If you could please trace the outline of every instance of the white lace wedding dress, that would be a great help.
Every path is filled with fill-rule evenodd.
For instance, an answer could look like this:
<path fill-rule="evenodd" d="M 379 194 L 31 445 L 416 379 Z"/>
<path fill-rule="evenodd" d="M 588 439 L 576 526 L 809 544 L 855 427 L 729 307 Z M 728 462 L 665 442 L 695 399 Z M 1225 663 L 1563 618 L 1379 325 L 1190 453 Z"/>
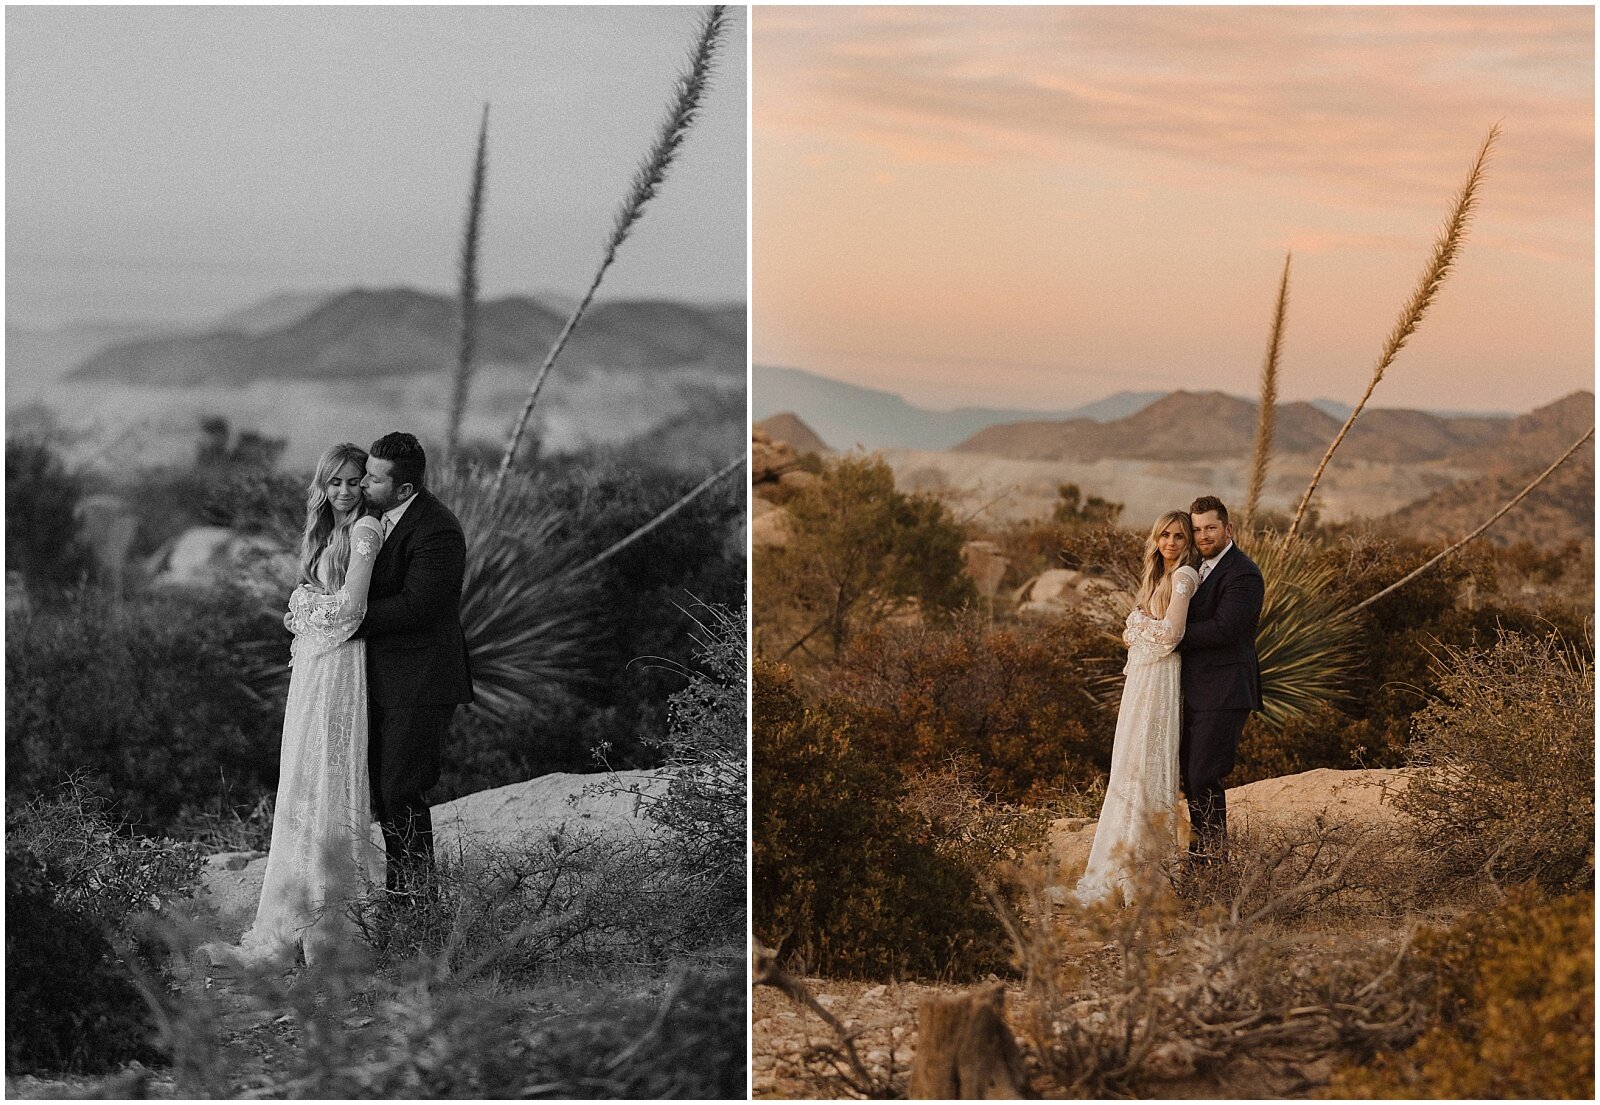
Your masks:
<path fill-rule="evenodd" d="M 1189 603 L 1199 583 L 1198 572 L 1186 565 L 1173 573 L 1173 595 L 1160 620 L 1137 608 L 1128 616 L 1123 635 L 1129 650 L 1107 791 L 1085 873 L 1072 894 L 1081 904 L 1097 903 L 1120 891 L 1124 902 L 1130 901 L 1141 874 L 1171 858 L 1178 850 L 1179 796 L 1179 748 L 1181 713 L 1180 657 L 1174 650 L 1184 634 Z"/>
<path fill-rule="evenodd" d="M 381 522 L 363 517 L 352 525 L 350 560 L 344 585 L 331 595 L 302 584 L 292 593 L 284 623 L 294 635 L 273 830 L 256 918 L 237 946 L 206 945 L 212 961 L 234 967 L 261 964 L 291 965 L 298 948 L 310 964 L 333 943 L 341 939 L 349 923 L 344 906 L 377 875 L 381 880 L 382 851 L 372 845 L 368 757 L 368 721 L 365 641 L 349 639 L 363 619 L 373 563 L 382 542 Z M 328 579 L 326 563 L 319 563 L 318 578 Z"/>

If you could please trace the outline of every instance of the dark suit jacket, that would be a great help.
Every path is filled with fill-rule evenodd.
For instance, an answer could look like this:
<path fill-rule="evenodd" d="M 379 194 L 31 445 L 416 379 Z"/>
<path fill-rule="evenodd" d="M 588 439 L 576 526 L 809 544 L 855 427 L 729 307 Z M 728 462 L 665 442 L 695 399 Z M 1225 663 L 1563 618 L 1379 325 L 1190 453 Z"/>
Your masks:
<path fill-rule="evenodd" d="M 1264 582 L 1258 567 L 1236 545 L 1223 556 L 1196 591 L 1189 608 L 1185 633 L 1177 648 L 1182 655 L 1182 687 L 1185 704 L 1193 710 L 1261 709 L 1260 674 L 1254 644 L 1264 597 Z"/>
<path fill-rule="evenodd" d="M 459 611 L 466 553 L 464 534 L 456 517 L 426 490 L 422 490 L 383 543 L 374 565 L 366 615 L 355 635 L 366 639 L 369 698 L 377 705 L 390 708 L 467 703 L 474 699 Z"/>

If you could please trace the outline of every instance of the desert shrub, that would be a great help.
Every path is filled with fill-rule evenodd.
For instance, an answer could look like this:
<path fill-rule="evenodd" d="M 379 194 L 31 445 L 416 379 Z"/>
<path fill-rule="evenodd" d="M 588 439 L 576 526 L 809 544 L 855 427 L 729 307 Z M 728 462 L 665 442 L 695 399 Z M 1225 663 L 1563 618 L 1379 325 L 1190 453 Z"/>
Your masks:
<path fill-rule="evenodd" d="M 672 696 L 670 727 L 662 745 L 668 764 L 676 769 L 665 795 L 645 805 L 645 815 L 667 831 L 666 845 L 679 881 L 695 902 L 688 910 L 704 918 L 709 940 L 742 941 L 748 928 L 745 917 L 748 774 L 746 704 L 749 670 L 745 611 L 704 606 L 697 621 L 697 669 L 690 674 L 689 685 Z"/>
<path fill-rule="evenodd" d="M 1157 1096 L 1156 1083 L 1208 1074 L 1241 1058 L 1257 1069 L 1307 1066 L 1332 1058 L 1365 1056 L 1412 1040 L 1424 1020 L 1421 979 L 1400 969 L 1409 951 L 1404 935 L 1323 928 L 1309 941 L 1295 927 L 1340 899 L 1361 893 L 1363 842 L 1315 827 L 1304 833 L 1235 839 L 1229 879 L 1187 899 L 1175 896 L 1160 876 L 1142 885 L 1128 905 L 1068 906 L 1054 915 L 1046 900 L 1047 872 L 1024 868 L 1019 877 L 1023 910 L 1000 908 L 1026 981 L 1022 1023 L 1044 1071 L 1066 1097 Z"/>
<path fill-rule="evenodd" d="M 982 773 L 971 756 L 954 756 L 942 766 L 909 771 L 906 781 L 906 793 L 902 805 L 929 828 L 930 840 L 937 852 L 991 883 L 1004 865 L 1015 863 L 1044 846 L 1053 811 L 1036 806 L 1024 806 L 1000 800 L 981 786 Z"/>
<path fill-rule="evenodd" d="M 1554 890 L 1593 887 L 1595 685 L 1592 656 L 1551 634 L 1541 638 L 1505 631 L 1491 646 L 1475 648 L 1442 647 L 1436 654 L 1439 670 L 1437 694 L 1417 716 L 1412 758 L 1420 769 L 1396 803 L 1417 825 L 1419 843 L 1439 861 L 1464 873 L 1483 871 L 1499 881 L 1535 879 Z"/>
<path fill-rule="evenodd" d="M 984 532 L 982 536 L 997 543 L 1001 552 L 1010 562 L 1002 582 L 1004 586 L 1015 587 L 1038 573 L 1050 568 L 1069 568 L 1111 580 L 1120 588 L 1131 591 L 1137 587 L 1144 536 L 1134 531 L 1104 524 L 1082 525 L 1035 521 L 1017 522 L 998 530 Z"/>
<path fill-rule="evenodd" d="M 1594 1096 L 1594 908 L 1592 891 L 1553 899 L 1521 887 L 1497 910 L 1472 914 L 1451 928 L 1425 933 L 1418 941 L 1418 954 L 1406 970 L 1428 979 L 1432 992 L 1434 1023 L 1408 1048 L 1338 1071 L 1325 1094 L 1337 1098 L 1590 1099 Z"/>
<path fill-rule="evenodd" d="M 1004 965 L 998 930 L 971 873 L 932 847 L 928 826 L 903 807 L 904 786 L 894 766 L 856 740 L 850 728 L 803 706 L 786 668 L 758 660 L 755 673 L 753 765 L 754 931 L 791 961 L 803 961 L 807 968 L 839 975 L 881 976 L 890 974 L 972 976 Z"/>
<path fill-rule="evenodd" d="M 160 948 L 139 922 L 191 892 L 201 858 L 195 845 L 128 836 L 106 802 L 74 779 L 54 793 L 8 809 L 6 824 L 6 1032 L 8 1073 L 55 1070 L 99 1073 L 129 1060 L 157 1061 L 154 1022 L 125 965 L 131 961 L 153 978 Z"/>
<path fill-rule="evenodd" d="M 488 972 L 465 977 L 444 971 L 424 956 L 374 977 L 358 959 L 339 960 L 290 975 L 254 974 L 236 984 L 258 1005 L 276 1010 L 292 1045 L 279 1052 L 285 1061 L 265 1084 L 241 1085 L 221 1036 L 222 1020 L 208 995 L 161 1003 L 163 1038 L 170 1049 L 179 1092 L 196 1098 L 285 1097 L 324 1099 L 702 1099 L 739 1097 L 745 1085 L 746 985 L 743 970 L 696 970 L 677 973 L 665 986 L 623 996 L 599 988 L 552 1015 L 544 995 L 507 985 Z"/>
<path fill-rule="evenodd" d="M 244 674 L 253 662 L 253 643 L 267 634 L 262 620 L 273 620 L 246 594 L 220 590 L 156 596 L 121 603 L 92 589 L 79 589 L 58 608 L 11 620 L 6 638 L 6 786 L 13 801 L 46 791 L 78 773 L 93 790 L 109 797 L 142 832 L 166 831 L 187 806 L 204 804 L 215 795 L 230 792 L 247 809 L 275 786 L 283 703 L 262 699 Z M 288 640 L 279 623 L 277 631 L 286 663 Z"/>
<path fill-rule="evenodd" d="M 20 571 L 26 583 L 36 588 L 59 588 L 79 581 L 92 570 L 93 560 L 90 550 L 82 539 L 75 510 L 86 488 L 81 475 L 67 471 L 57 452 L 47 441 L 22 438 L 7 440 L 5 482 L 6 516 L 5 560 L 8 571 Z"/>
<path fill-rule="evenodd" d="M 758 548 L 755 556 L 757 619 L 772 640 L 757 643 L 778 658 L 792 651 L 829 658 L 841 651 L 855 633 L 911 609 L 927 620 L 940 622 L 976 597 L 960 556 L 965 534 L 938 500 L 896 491 L 892 469 L 880 458 L 850 456 L 831 461 L 819 479 L 787 504 L 794 536 L 786 546 Z"/>
<path fill-rule="evenodd" d="M 981 771 L 980 785 L 1004 801 L 1046 801 L 1062 791 L 1080 787 L 1108 769 L 1116 714 L 1102 707 L 1105 680 L 1121 669 L 1121 644 L 1081 616 L 1068 615 L 1049 623 L 993 629 L 966 619 L 949 628 L 883 627 L 863 633 L 843 654 L 836 668 L 818 681 L 829 710 L 850 722 L 855 741 L 868 753 L 907 770 L 936 768 L 954 757 L 968 757 Z"/>
<path fill-rule="evenodd" d="M 114 928 L 123 928 L 135 913 L 161 910 L 169 901 L 187 896 L 199 872 L 202 851 L 196 844 L 132 835 L 109 801 L 73 777 L 52 792 L 7 809 L 6 844 L 34 855 L 47 868 L 53 898 L 59 906 Z"/>
<path fill-rule="evenodd" d="M 355 911 L 356 926 L 376 952 L 378 969 L 398 969 L 422 956 L 449 972 L 470 975 L 491 967 L 499 977 L 534 984 L 576 977 L 596 978 L 625 974 L 641 964 L 661 963 L 697 949 L 704 921 L 656 839 L 557 828 L 503 844 L 473 844 L 440 865 L 430 896 L 414 907 L 394 909 L 381 899 L 361 901 Z"/>
<path fill-rule="evenodd" d="M 1052 522 L 1069 526 L 1115 526 L 1123 511 L 1125 505 L 1090 493 L 1086 500 L 1083 492 L 1076 483 L 1064 483 L 1058 486 L 1058 501 L 1052 513 Z"/>
<path fill-rule="evenodd" d="M 121 968 L 105 934 L 93 919 L 58 902 L 48 867 L 27 849 L 15 849 L 8 844 L 6 856 L 6 1062 L 8 1075 L 66 1070 L 90 1073 L 110 1070 L 128 1060 L 155 1062 L 154 1027 L 146 1004 Z"/>

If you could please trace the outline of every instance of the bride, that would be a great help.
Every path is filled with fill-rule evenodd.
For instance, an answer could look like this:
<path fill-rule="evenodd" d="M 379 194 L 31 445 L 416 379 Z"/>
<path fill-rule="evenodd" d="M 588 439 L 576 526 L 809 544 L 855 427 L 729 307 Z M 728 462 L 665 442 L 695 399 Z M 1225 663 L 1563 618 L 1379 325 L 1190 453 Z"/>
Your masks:
<path fill-rule="evenodd" d="M 238 945 L 208 944 L 202 949 L 218 966 L 291 965 L 298 950 L 309 965 L 341 939 L 348 924 L 344 906 L 370 878 L 378 853 L 370 842 L 371 802 L 367 748 L 368 736 L 365 641 L 350 639 L 363 619 L 373 564 L 384 536 L 380 521 L 362 514 L 366 451 L 347 442 L 328 449 L 319 460 L 308 494 L 306 520 L 300 548 L 301 580 L 291 596 L 284 624 L 294 635 L 272 836 L 257 914 Z"/>
<path fill-rule="evenodd" d="M 1123 634 L 1129 653 L 1114 740 L 1109 782 L 1087 867 L 1072 896 L 1082 904 L 1100 903 L 1119 890 L 1125 903 L 1133 898 L 1139 871 L 1167 860 L 1176 855 L 1179 793 L 1179 746 L 1181 713 L 1180 656 L 1173 650 L 1184 634 L 1189 603 L 1199 583 L 1192 523 L 1188 512 L 1169 511 L 1156 520 L 1146 544 L 1143 575 L 1134 610 L 1129 614 Z"/>

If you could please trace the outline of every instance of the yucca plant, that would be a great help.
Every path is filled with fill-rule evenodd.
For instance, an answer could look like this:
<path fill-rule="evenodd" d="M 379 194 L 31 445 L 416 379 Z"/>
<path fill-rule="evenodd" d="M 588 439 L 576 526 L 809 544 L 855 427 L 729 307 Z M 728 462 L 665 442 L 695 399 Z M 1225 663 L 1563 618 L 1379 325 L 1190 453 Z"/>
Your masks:
<path fill-rule="evenodd" d="M 1325 704 L 1336 703 L 1345 695 L 1358 662 L 1354 650 L 1359 623 L 1333 594 L 1338 572 L 1319 557 L 1317 547 L 1273 532 L 1253 538 L 1248 552 L 1260 568 L 1265 581 L 1265 595 L 1255 646 L 1260 666 L 1263 701 L 1262 719 L 1276 728 Z"/>
<path fill-rule="evenodd" d="M 472 667 L 476 706 L 499 722 L 533 706 L 539 685 L 568 685 L 582 679 L 594 637 L 592 615 L 597 599 L 585 582 L 590 576 L 572 571 L 582 560 L 581 526 L 545 498 L 531 480 L 519 476 L 509 481 L 498 496 L 493 492 L 494 476 L 479 466 L 471 465 L 444 471 L 432 489 L 458 516 L 466 538 L 467 556 L 460 611 Z"/>

